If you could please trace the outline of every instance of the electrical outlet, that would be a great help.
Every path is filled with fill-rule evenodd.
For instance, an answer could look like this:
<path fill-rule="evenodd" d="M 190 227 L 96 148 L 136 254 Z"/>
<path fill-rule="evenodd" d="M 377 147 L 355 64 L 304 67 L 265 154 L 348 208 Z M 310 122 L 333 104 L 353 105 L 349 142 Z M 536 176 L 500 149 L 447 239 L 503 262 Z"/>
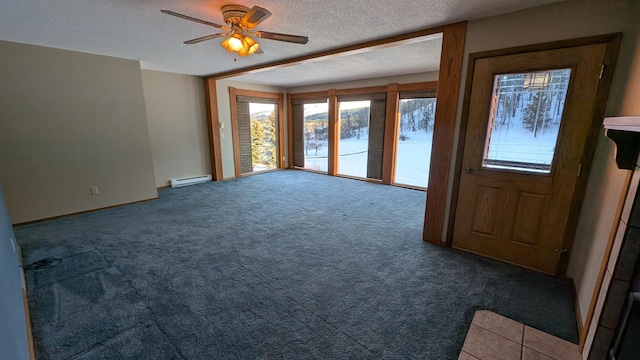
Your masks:
<path fill-rule="evenodd" d="M 99 194 L 99 190 L 98 187 L 92 187 L 90 188 L 91 192 L 91 195 L 97 195 Z"/>

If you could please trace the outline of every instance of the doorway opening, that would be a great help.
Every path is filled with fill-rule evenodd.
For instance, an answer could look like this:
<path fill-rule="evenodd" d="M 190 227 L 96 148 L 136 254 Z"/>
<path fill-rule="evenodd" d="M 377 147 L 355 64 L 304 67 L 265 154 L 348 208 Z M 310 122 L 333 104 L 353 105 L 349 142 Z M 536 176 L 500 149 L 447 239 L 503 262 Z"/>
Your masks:
<path fill-rule="evenodd" d="M 238 89 L 230 87 L 231 122 L 232 123 L 235 177 L 239 177 L 283 168 L 284 158 L 282 153 L 283 145 L 284 114 L 283 114 L 284 94 L 261 92 Z"/>
<path fill-rule="evenodd" d="M 266 104 L 249 102 L 250 122 L 251 150 L 251 158 L 252 172 L 257 172 L 277 169 L 277 141 L 276 104 Z"/>

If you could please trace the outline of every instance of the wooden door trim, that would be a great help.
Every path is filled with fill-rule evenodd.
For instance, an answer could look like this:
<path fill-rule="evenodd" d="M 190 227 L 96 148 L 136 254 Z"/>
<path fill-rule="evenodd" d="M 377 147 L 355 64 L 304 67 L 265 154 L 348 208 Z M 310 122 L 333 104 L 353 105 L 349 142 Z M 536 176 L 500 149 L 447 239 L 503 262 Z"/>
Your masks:
<path fill-rule="evenodd" d="M 238 125 L 237 102 L 237 96 L 243 96 L 259 98 L 273 99 L 277 100 L 276 107 L 276 127 L 277 147 L 276 151 L 277 155 L 276 164 L 276 169 L 282 169 L 286 167 L 286 163 L 283 158 L 284 150 L 284 94 L 252 90 L 240 89 L 233 87 L 229 87 L 231 120 L 232 128 L 232 134 L 234 161 L 235 178 L 254 174 L 254 172 L 242 174 L 241 170 Z M 262 170 L 260 173 L 267 172 Z"/>
<path fill-rule="evenodd" d="M 221 147 L 220 142 L 220 131 L 217 96 L 216 79 L 205 79 L 204 81 L 205 99 L 207 120 L 207 124 L 209 139 L 209 143 L 210 165 L 212 173 L 212 179 L 215 181 L 219 181 L 223 180 L 222 167 Z"/>
<path fill-rule="evenodd" d="M 605 111 L 614 70 L 622 36 L 621 32 L 616 34 L 611 34 L 609 41 L 606 41 L 607 47 L 605 54 L 604 66 L 596 97 L 593 114 L 591 121 L 591 128 L 587 136 L 587 139 L 582 159 L 582 167 L 581 176 L 578 177 L 574 194 L 571 205 L 570 216 L 565 233 L 562 248 L 568 250 L 561 255 L 556 276 L 562 276 L 566 273 L 568 266 L 570 251 L 572 247 L 577 228 L 579 218 L 579 214 L 585 193 L 599 134 L 602 127 Z"/>
<path fill-rule="evenodd" d="M 558 264 L 556 276 L 564 276 L 567 269 L 569 256 L 576 230 L 581 205 L 583 199 L 600 128 L 602 123 L 614 67 L 622 34 L 618 33 L 610 34 L 515 47 L 469 54 L 469 58 L 461 118 L 453 181 L 451 202 L 447 227 L 446 242 L 447 246 L 451 246 L 453 239 L 453 232 L 460 185 L 460 175 L 462 168 L 462 157 L 464 153 L 464 140 L 466 136 L 475 63 L 478 59 L 548 50 L 555 50 L 586 45 L 607 44 L 605 55 L 605 69 L 597 91 L 591 123 L 586 142 L 582 159 L 583 168 L 581 176 L 577 179 L 574 194 L 571 202 L 569 219 L 563 239 L 563 249 L 568 249 L 562 255 Z"/>
<path fill-rule="evenodd" d="M 386 91 L 386 105 L 385 124 L 383 145 L 382 178 L 382 183 L 388 185 L 392 184 L 395 179 L 395 163 L 396 159 L 398 131 L 399 111 L 399 84 L 388 84 Z"/>
<path fill-rule="evenodd" d="M 293 127 L 293 120 L 292 111 L 293 113 L 291 98 L 292 100 L 291 94 L 287 94 L 286 97 L 287 115 L 286 119 L 287 127 L 287 145 L 286 168 L 294 168 L 293 161 L 293 134 L 294 136 Z"/>
<path fill-rule="evenodd" d="M 234 162 L 234 169 L 235 177 L 238 178 L 242 176 L 240 160 L 239 138 L 238 127 L 237 102 L 237 95 L 236 88 L 232 87 L 229 87 L 230 105 L 231 120 L 232 130 L 233 154 Z"/>
<path fill-rule="evenodd" d="M 437 95 L 430 168 L 422 238 L 425 241 L 440 245 L 442 244 L 447 202 L 447 192 L 450 176 L 451 161 L 455 136 L 456 117 L 459 94 L 466 30 L 466 22 L 444 26 Z"/>
<path fill-rule="evenodd" d="M 284 102 L 284 93 L 278 93 L 277 104 L 277 110 L 276 119 L 277 125 L 276 129 L 277 143 L 277 147 L 276 151 L 277 155 L 277 169 L 283 169 L 287 167 L 286 160 L 284 156 L 285 152 L 285 143 L 284 139 L 285 129 L 285 119 L 284 112 L 285 107 Z"/>

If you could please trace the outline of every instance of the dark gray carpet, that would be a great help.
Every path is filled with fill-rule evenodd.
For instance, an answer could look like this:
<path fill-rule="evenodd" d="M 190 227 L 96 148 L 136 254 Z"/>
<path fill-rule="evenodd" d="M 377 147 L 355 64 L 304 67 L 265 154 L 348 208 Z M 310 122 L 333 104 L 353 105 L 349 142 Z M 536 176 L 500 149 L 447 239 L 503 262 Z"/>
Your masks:
<path fill-rule="evenodd" d="M 160 191 L 161 199 L 17 228 L 25 265 L 50 256 L 63 259 L 51 267 L 26 271 L 27 284 L 37 352 L 40 359 L 411 359 L 456 359 L 475 310 L 488 309 L 577 343 L 576 323 L 569 285 L 550 277 L 502 263 L 421 242 L 425 192 L 297 171 L 282 171 L 217 183 L 212 183 Z"/>

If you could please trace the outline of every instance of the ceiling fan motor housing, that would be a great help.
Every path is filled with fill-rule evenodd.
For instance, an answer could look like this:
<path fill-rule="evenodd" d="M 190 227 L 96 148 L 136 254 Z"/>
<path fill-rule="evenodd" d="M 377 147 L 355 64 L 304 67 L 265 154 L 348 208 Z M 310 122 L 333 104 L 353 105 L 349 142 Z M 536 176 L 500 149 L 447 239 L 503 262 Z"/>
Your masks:
<path fill-rule="evenodd" d="M 225 22 L 230 25 L 237 24 L 245 17 L 249 10 L 250 9 L 246 7 L 241 5 L 226 5 L 222 7 L 223 18 Z"/>

